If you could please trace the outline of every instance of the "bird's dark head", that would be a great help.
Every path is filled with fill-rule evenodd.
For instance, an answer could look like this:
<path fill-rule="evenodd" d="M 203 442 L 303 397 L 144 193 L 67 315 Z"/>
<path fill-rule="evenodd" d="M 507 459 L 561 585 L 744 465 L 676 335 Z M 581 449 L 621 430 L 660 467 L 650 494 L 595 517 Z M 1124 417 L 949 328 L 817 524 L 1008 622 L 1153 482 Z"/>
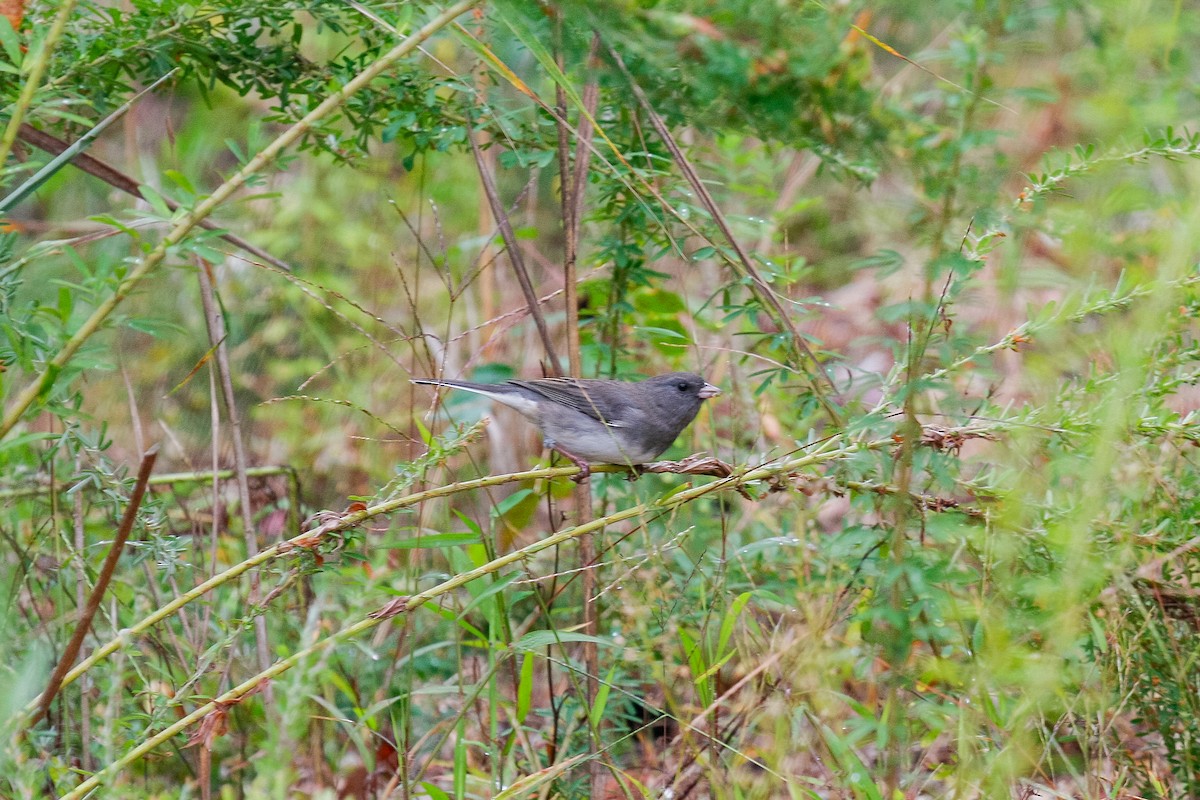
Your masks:
<path fill-rule="evenodd" d="M 660 375 L 629 385 L 629 391 L 636 397 L 637 421 L 642 437 L 642 453 L 651 454 L 650 458 L 655 457 L 668 449 L 682 431 L 696 416 L 705 401 L 720 394 L 720 389 L 709 384 L 700 376 L 693 373 L 680 372 Z"/>
<path fill-rule="evenodd" d="M 660 393 L 665 397 L 673 396 L 683 400 L 693 401 L 709 399 L 717 396 L 721 393 L 720 389 L 706 382 L 702 376 L 693 373 L 679 372 L 660 375 L 648 379 L 643 383 L 653 386 L 656 393 Z"/>

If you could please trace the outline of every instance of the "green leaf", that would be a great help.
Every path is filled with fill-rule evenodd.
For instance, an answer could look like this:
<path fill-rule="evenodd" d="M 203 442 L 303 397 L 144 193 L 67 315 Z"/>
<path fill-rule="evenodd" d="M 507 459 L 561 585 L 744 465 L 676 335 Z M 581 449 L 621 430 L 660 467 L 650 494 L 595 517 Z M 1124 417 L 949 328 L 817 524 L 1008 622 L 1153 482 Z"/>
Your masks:
<path fill-rule="evenodd" d="M 173 213 L 166 203 L 162 195 L 153 187 L 146 184 L 139 185 L 139 191 L 141 195 L 150 205 L 153 211 L 162 219 L 172 219 Z"/>
<path fill-rule="evenodd" d="M 645 339 L 651 339 L 657 337 L 677 341 L 687 342 L 691 340 L 683 333 L 665 328 L 645 326 L 639 326 L 634 329 L 638 334 L 643 334 Z"/>
<path fill-rule="evenodd" d="M 419 435 L 423 444 L 428 447 L 434 443 L 436 438 L 426 425 L 420 419 L 414 415 L 411 422 L 416 426 Z"/>
<path fill-rule="evenodd" d="M 188 178 L 182 173 L 176 170 L 168 169 L 163 171 L 164 175 L 186 192 L 193 195 L 197 194 L 196 190 Z"/>
<path fill-rule="evenodd" d="M 660 289 L 640 289 L 634 296 L 633 300 L 634 306 L 637 310 L 658 315 L 675 315 L 686 311 L 687 307 L 683 299 L 676 293 Z"/>
<path fill-rule="evenodd" d="M 226 146 L 235 157 L 239 165 L 244 166 L 247 160 L 246 156 L 240 145 L 234 139 L 226 139 L 225 142 Z"/>
<path fill-rule="evenodd" d="M 58 304 L 57 309 L 60 320 L 66 321 L 70 319 L 73 306 L 73 300 L 74 294 L 67 286 L 60 286 L 58 294 Z"/>
<path fill-rule="evenodd" d="M 592 728 L 598 728 L 603 721 L 616 670 L 616 664 L 609 671 L 604 680 L 599 683 L 592 707 L 590 711 L 590 717 Z"/>
<path fill-rule="evenodd" d="M 173 69 L 125 103 L 98 123 L 60 154 L 53 159 L 6 197 L 0 200 L 0 214 L 6 213 L 35 191 L 91 144 L 107 127 L 120 118 L 145 94 L 153 90 L 169 78 L 173 76 L 177 70 Z"/>
<path fill-rule="evenodd" d="M 545 768 L 521 777 L 495 795 L 494 800 L 513 800 L 520 797 L 534 795 L 540 787 L 556 779 L 561 775 L 590 757 L 588 753 L 582 753 L 575 756 L 561 760 Z"/>
<path fill-rule="evenodd" d="M 214 264 L 221 264 L 226 258 L 225 253 L 200 243 L 193 242 L 188 249 L 196 255 L 208 262 Z"/>
<path fill-rule="evenodd" d="M 535 654 L 527 651 L 522 658 L 517 691 L 517 700 L 515 716 L 518 724 L 523 723 L 531 709 L 534 678 Z"/>
<path fill-rule="evenodd" d="M 451 796 L 444 790 L 432 783 L 428 781 L 418 784 L 421 788 L 421 793 L 429 796 L 430 800 L 451 800 Z"/>
<path fill-rule="evenodd" d="M 819 731 L 824 742 L 838 767 L 843 773 L 855 797 L 864 800 L 883 800 L 883 796 L 879 789 L 871 779 L 872 773 L 857 755 L 848 743 L 830 728 L 809 714 L 810 723 Z"/>
<path fill-rule="evenodd" d="M 135 318 L 127 320 L 126 324 L 129 328 L 157 338 L 161 338 L 168 333 L 186 335 L 188 332 L 186 328 L 169 320 L 150 318 Z"/>
<path fill-rule="evenodd" d="M 692 682 L 701 687 L 701 694 L 704 696 L 709 696 L 710 692 L 703 684 L 715 675 L 735 654 L 737 650 L 732 650 L 717 660 L 702 673 L 694 678 Z M 715 696 L 709 702 L 715 701 Z"/>
<path fill-rule="evenodd" d="M 856 261 L 851 264 L 851 269 L 857 270 L 870 269 L 878 270 L 881 277 L 893 274 L 901 269 L 905 263 L 903 255 L 895 250 L 884 249 L 871 256 Z"/>
<path fill-rule="evenodd" d="M 616 646 L 616 643 L 608 639 L 576 632 L 545 630 L 536 630 L 527 633 L 511 645 L 513 649 L 519 650 L 540 651 L 545 648 L 561 643 L 582 642 L 588 642 L 606 646 Z"/>
<path fill-rule="evenodd" d="M 473 519 L 455 508 L 453 512 L 458 519 L 466 526 L 467 530 L 474 534 L 477 540 L 483 537 L 483 531 L 480 525 Z"/>
<path fill-rule="evenodd" d="M 466 715 L 460 715 L 456 727 L 453 756 L 453 774 L 452 785 L 455 798 L 466 798 L 467 754 L 468 737 L 466 727 Z"/>
<path fill-rule="evenodd" d="M 7 439 L 0 440 L 0 453 L 21 447 L 25 445 L 43 441 L 57 439 L 60 435 L 53 433 L 30 433 L 20 435 Z"/>
<path fill-rule="evenodd" d="M 505 498 L 496 504 L 492 511 L 492 517 L 503 517 L 527 498 L 534 494 L 533 489 L 522 489 Z"/>
<path fill-rule="evenodd" d="M 470 612 L 492 597 L 502 592 L 514 582 L 522 577 L 522 573 L 515 572 L 514 573 L 496 580 L 474 596 L 470 602 L 465 606 L 459 614 L 460 619 L 464 617 Z"/>
<path fill-rule="evenodd" d="M 739 595 L 730 606 L 723 619 L 718 639 L 717 651 L 718 655 L 725 653 L 727 645 L 731 637 L 735 626 L 751 596 L 751 592 L 747 591 Z"/>
<path fill-rule="evenodd" d="M 455 546 L 475 544 L 479 542 L 479 534 L 471 532 L 449 532 L 443 533 L 419 536 L 390 543 L 389 548 L 400 550 L 437 549 Z"/>
<path fill-rule="evenodd" d="M 10 64 L 18 71 L 22 64 L 24 57 L 21 48 L 21 41 L 19 36 L 13 28 L 7 17 L 0 16 L 0 46 L 2 46 Z"/>
<path fill-rule="evenodd" d="M 770 552 L 785 548 L 792 548 L 802 546 L 804 541 L 794 536 L 777 536 L 775 537 L 767 537 L 750 543 L 738 548 L 737 555 L 742 558 L 766 552 Z"/>

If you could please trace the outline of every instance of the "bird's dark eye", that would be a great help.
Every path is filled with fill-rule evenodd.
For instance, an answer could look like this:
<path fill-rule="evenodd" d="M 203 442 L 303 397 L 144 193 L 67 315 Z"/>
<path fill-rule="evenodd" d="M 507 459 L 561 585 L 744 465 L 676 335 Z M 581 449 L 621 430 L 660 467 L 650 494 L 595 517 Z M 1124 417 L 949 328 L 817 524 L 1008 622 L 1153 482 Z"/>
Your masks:
<path fill-rule="evenodd" d="M 677 388 L 682 392 L 686 392 L 688 389 L 688 384 L 682 381 L 677 384 Z"/>

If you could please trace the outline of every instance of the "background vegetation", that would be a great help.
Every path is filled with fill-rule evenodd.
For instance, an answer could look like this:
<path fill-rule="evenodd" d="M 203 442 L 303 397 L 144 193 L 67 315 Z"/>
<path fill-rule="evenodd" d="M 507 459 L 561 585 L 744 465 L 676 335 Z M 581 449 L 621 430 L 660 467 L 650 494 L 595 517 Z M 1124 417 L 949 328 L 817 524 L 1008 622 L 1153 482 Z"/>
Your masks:
<path fill-rule="evenodd" d="M 2 585 L 0 797 L 729 797 L 1193 797 L 1200 793 L 1200 604 L 1196 253 L 1200 227 L 1198 8 L 1167 2 L 777 2 L 770 0 L 355 2 L 0 2 L 0 262 L 0 556 Z M 724 389 L 666 455 L 711 454 L 730 474 L 596 474 L 582 491 L 540 456 L 536 432 L 508 411 L 409 384 L 410 377 L 630 376 L 696 370 Z"/>

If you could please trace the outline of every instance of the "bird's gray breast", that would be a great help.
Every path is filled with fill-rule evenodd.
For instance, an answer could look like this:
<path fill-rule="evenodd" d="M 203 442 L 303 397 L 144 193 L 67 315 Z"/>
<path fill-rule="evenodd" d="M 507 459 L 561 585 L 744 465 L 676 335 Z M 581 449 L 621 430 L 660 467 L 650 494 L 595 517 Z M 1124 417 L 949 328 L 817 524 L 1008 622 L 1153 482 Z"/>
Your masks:
<path fill-rule="evenodd" d="M 640 464 L 654 459 L 662 451 L 649 449 L 643 446 L 633 437 L 631 429 L 636 430 L 637 420 L 629 418 L 639 416 L 636 412 L 611 425 L 603 423 L 593 417 L 575 410 L 560 406 L 548 412 L 543 408 L 542 429 L 549 441 L 560 446 L 589 463 Z"/>

